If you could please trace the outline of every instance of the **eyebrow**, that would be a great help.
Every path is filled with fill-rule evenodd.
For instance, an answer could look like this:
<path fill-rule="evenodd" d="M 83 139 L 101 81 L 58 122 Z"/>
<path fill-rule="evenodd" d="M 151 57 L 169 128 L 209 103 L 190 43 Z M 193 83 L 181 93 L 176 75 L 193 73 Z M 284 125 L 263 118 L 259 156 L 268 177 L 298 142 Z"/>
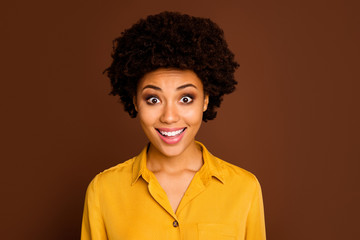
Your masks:
<path fill-rule="evenodd" d="M 177 90 L 181 90 L 188 87 L 192 87 L 196 89 L 198 88 L 194 85 L 189 83 L 190 84 L 185 84 L 180 86 L 175 89 Z M 146 85 L 142 90 L 142 91 L 148 88 L 160 91 L 162 91 L 162 89 L 161 88 L 154 85 Z"/>
<path fill-rule="evenodd" d="M 188 87 L 192 87 L 196 89 L 198 88 L 194 85 L 192 84 L 187 84 L 177 87 L 177 90 L 180 90 Z"/>
<path fill-rule="evenodd" d="M 163 90 L 159 87 L 152 85 L 146 85 L 142 90 L 142 91 L 148 88 L 161 91 Z"/>

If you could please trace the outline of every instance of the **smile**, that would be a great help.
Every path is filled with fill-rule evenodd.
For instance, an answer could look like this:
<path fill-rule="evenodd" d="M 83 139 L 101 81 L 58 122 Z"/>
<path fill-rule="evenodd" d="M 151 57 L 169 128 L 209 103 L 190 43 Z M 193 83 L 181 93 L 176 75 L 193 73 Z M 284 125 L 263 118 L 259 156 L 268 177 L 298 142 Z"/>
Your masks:
<path fill-rule="evenodd" d="M 180 134 L 186 129 L 184 128 L 176 131 L 164 131 L 157 129 L 160 134 L 164 136 L 172 137 Z"/>
<path fill-rule="evenodd" d="M 175 144 L 179 142 L 182 138 L 186 129 L 187 128 L 180 128 L 182 129 L 176 128 L 178 129 L 174 129 L 158 128 L 160 129 L 156 129 L 159 134 L 160 137 L 165 143 L 170 144 Z"/>

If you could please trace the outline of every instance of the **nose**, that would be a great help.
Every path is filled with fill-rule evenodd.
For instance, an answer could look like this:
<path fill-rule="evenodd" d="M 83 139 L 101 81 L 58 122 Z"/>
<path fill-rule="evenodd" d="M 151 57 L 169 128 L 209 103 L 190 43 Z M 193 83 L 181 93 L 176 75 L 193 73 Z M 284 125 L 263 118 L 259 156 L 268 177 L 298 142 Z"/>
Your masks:
<path fill-rule="evenodd" d="M 163 123 L 169 124 L 174 123 L 178 121 L 179 121 L 179 117 L 178 110 L 175 104 L 170 103 L 166 103 L 163 107 L 162 115 L 161 116 L 160 121 Z"/>

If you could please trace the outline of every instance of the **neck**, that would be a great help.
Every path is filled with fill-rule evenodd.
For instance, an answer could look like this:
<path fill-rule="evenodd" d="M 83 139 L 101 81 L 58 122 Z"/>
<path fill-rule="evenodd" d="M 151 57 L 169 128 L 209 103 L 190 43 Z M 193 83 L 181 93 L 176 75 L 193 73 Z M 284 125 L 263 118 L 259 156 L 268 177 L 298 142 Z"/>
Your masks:
<path fill-rule="evenodd" d="M 185 170 L 198 171 L 203 164 L 201 147 L 194 141 L 191 145 L 186 148 L 184 152 L 179 155 L 173 156 L 168 156 L 163 154 L 159 151 L 151 144 L 150 145 L 147 155 L 147 167 L 150 171 L 154 172 L 163 172 L 174 173 L 179 172 Z"/>

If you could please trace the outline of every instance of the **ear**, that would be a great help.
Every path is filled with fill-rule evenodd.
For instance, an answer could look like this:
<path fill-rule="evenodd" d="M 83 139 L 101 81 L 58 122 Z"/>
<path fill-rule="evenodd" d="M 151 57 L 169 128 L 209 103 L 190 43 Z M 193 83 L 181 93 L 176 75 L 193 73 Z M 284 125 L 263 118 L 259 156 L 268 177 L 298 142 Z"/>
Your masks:
<path fill-rule="evenodd" d="M 206 94 L 204 100 L 203 111 L 204 113 L 207 109 L 209 101 L 209 96 L 210 95 Z"/>
<path fill-rule="evenodd" d="M 133 104 L 135 108 L 135 109 L 138 113 L 137 101 L 136 100 L 136 96 L 134 96 L 133 99 Z"/>

